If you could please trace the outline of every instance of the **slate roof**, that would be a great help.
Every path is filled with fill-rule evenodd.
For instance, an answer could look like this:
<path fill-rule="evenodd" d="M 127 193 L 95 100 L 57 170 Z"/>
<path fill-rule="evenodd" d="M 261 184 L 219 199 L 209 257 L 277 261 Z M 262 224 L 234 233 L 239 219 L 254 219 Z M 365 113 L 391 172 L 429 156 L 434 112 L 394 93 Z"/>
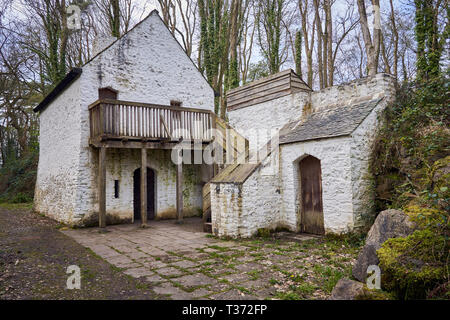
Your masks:
<path fill-rule="evenodd" d="M 35 112 L 43 111 L 53 100 L 68 87 L 80 76 L 82 72 L 82 68 L 73 68 L 50 92 L 33 110 Z"/>
<path fill-rule="evenodd" d="M 378 104 L 383 99 L 381 98 L 333 108 L 317 112 L 311 114 L 304 120 L 299 120 L 291 122 L 284 126 L 280 132 L 280 144 L 284 144 L 319 139 L 350 135 L 362 122 Z"/>

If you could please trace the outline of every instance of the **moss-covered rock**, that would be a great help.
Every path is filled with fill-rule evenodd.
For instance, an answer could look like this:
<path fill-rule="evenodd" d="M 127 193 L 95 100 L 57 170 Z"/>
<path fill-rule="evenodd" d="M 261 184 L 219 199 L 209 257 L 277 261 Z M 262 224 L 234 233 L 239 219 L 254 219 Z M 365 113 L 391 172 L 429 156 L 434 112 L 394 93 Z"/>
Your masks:
<path fill-rule="evenodd" d="M 355 300 L 395 300 L 396 298 L 392 293 L 381 290 L 373 289 L 369 289 L 365 284 L 363 287 L 362 293 L 355 297 Z"/>
<path fill-rule="evenodd" d="M 380 262 L 380 266 L 382 270 L 382 287 L 389 291 L 393 291 L 399 299 L 425 299 L 427 292 L 446 280 L 446 257 L 448 254 L 448 246 L 443 235 L 436 233 L 429 229 L 415 230 L 410 236 L 403 238 L 394 238 L 386 240 L 377 252 Z"/>

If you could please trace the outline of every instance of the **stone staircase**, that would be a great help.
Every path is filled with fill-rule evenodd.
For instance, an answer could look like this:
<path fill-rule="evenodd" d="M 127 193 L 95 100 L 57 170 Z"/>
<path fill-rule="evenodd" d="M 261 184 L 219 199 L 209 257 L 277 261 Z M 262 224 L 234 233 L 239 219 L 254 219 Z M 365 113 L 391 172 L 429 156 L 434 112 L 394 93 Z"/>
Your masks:
<path fill-rule="evenodd" d="M 215 115 L 215 127 L 217 134 L 214 141 L 216 143 L 223 149 L 224 160 L 231 156 L 234 160 L 232 164 L 215 165 L 213 178 L 203 186 L 202 194 L 203 198 L 203 228 L 204 232 L 212 233 L 211 210 L 210 182 L 219 177 L 231 176 L 237 167 L 239 167 L 240 160 L 246 160 L 248 157 L 249 143 L 247 139 L 241 135 L 223 120 Z"/>

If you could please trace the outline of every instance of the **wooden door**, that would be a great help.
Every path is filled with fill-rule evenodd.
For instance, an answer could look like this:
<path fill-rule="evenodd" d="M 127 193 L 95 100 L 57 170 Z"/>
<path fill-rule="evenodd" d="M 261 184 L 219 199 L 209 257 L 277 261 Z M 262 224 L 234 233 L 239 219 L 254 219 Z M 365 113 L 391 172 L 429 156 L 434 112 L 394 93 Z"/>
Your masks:
<path fill-rule="evenodd" d="M 147 219 L 150 220 L 154 219 L 155 215 L 155 196 L 154 198 L 155 178 L 154 172 L 151 168 L 147 168 Z M 134 220 L 141 220 L 141 207 L 140 194 L 141 196 L 140 190 L 141 168 L 139 168 L 134 171 L 133 180 L 133 192 L 134 196 L 133 198 L 134 216 Z"/>
<path fill-rule="evenodd" d="M 322 192 L 321 167 L 319 159 L 311 156 L 308 156 L 299 162 L 300 171 L 301 209 L 301 231 L 303 232 L 315 234 L 324 234 L 324 220 L 323 215 Z"/>

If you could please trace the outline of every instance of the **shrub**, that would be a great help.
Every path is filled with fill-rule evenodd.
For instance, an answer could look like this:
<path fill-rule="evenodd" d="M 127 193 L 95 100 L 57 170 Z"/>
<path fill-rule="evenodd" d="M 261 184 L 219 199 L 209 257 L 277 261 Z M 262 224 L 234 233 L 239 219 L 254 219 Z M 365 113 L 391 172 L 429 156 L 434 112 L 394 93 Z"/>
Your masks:
<path fill-rule="evenodd" d="M 29 202 L 33 200 L 37 168 L 38 158 L 38 150 L 34 151 L 31 151 L 24 155 L 18 159 L 11 159 L 0 168 L 0 202 L 18 203 L 23 202 Z"/>
<path fill-rule="evenodd" d="M 376 189 L 376 205 L 380 211 L 389 208 L 402 209 L 417 225 L 418 229 L 408 237 L 388 239 L 377 252 L 383 272 L 382 284 L 385 289 L 393 291 L 399 299 L 415 299 L 420 298 L 444 296 L 446 285 L 450 281 L 448 272 L 449 250 L 448 241 L 450 234 L 449 230 L 450 192 L 448 185 L 450 178 L 450 110 L 448 106 L 450 88 L 449 73 L 424 83 L 416 82 L 405 83 L 398 89 L 395 102 L 386 108 L 383 117 L 384 122 L 378 133 L 370 162 L 370 169 L 375 179 Z"/>
<path fill-rule="evenodd" d="M 377 135 L 374 148 L 370 162 L 370 169 L 375 179 L 377 198 L 376 204 L 379 211 L 392 207 L 400 208 L 421 196 L 430 197 L 434 194 L 437 198 L 442 192 L 436 189 L 435 173 L 440 169 L 449 165 L 450 147 L 450 108 L 448 108 L 450 80 L 448 75 L 434 79 L 425 84 L 412 82 L 403 84 L 397 91 L 395 102 L 386 108 L 383 115 L 384 122 Z M 441 208 L 448 207 L 448 192 L 447 199 L 441 198 L 440 204 Z M 448 184 L 448 173 L 445 177 L 441 177 L 441 182 Z"/>

